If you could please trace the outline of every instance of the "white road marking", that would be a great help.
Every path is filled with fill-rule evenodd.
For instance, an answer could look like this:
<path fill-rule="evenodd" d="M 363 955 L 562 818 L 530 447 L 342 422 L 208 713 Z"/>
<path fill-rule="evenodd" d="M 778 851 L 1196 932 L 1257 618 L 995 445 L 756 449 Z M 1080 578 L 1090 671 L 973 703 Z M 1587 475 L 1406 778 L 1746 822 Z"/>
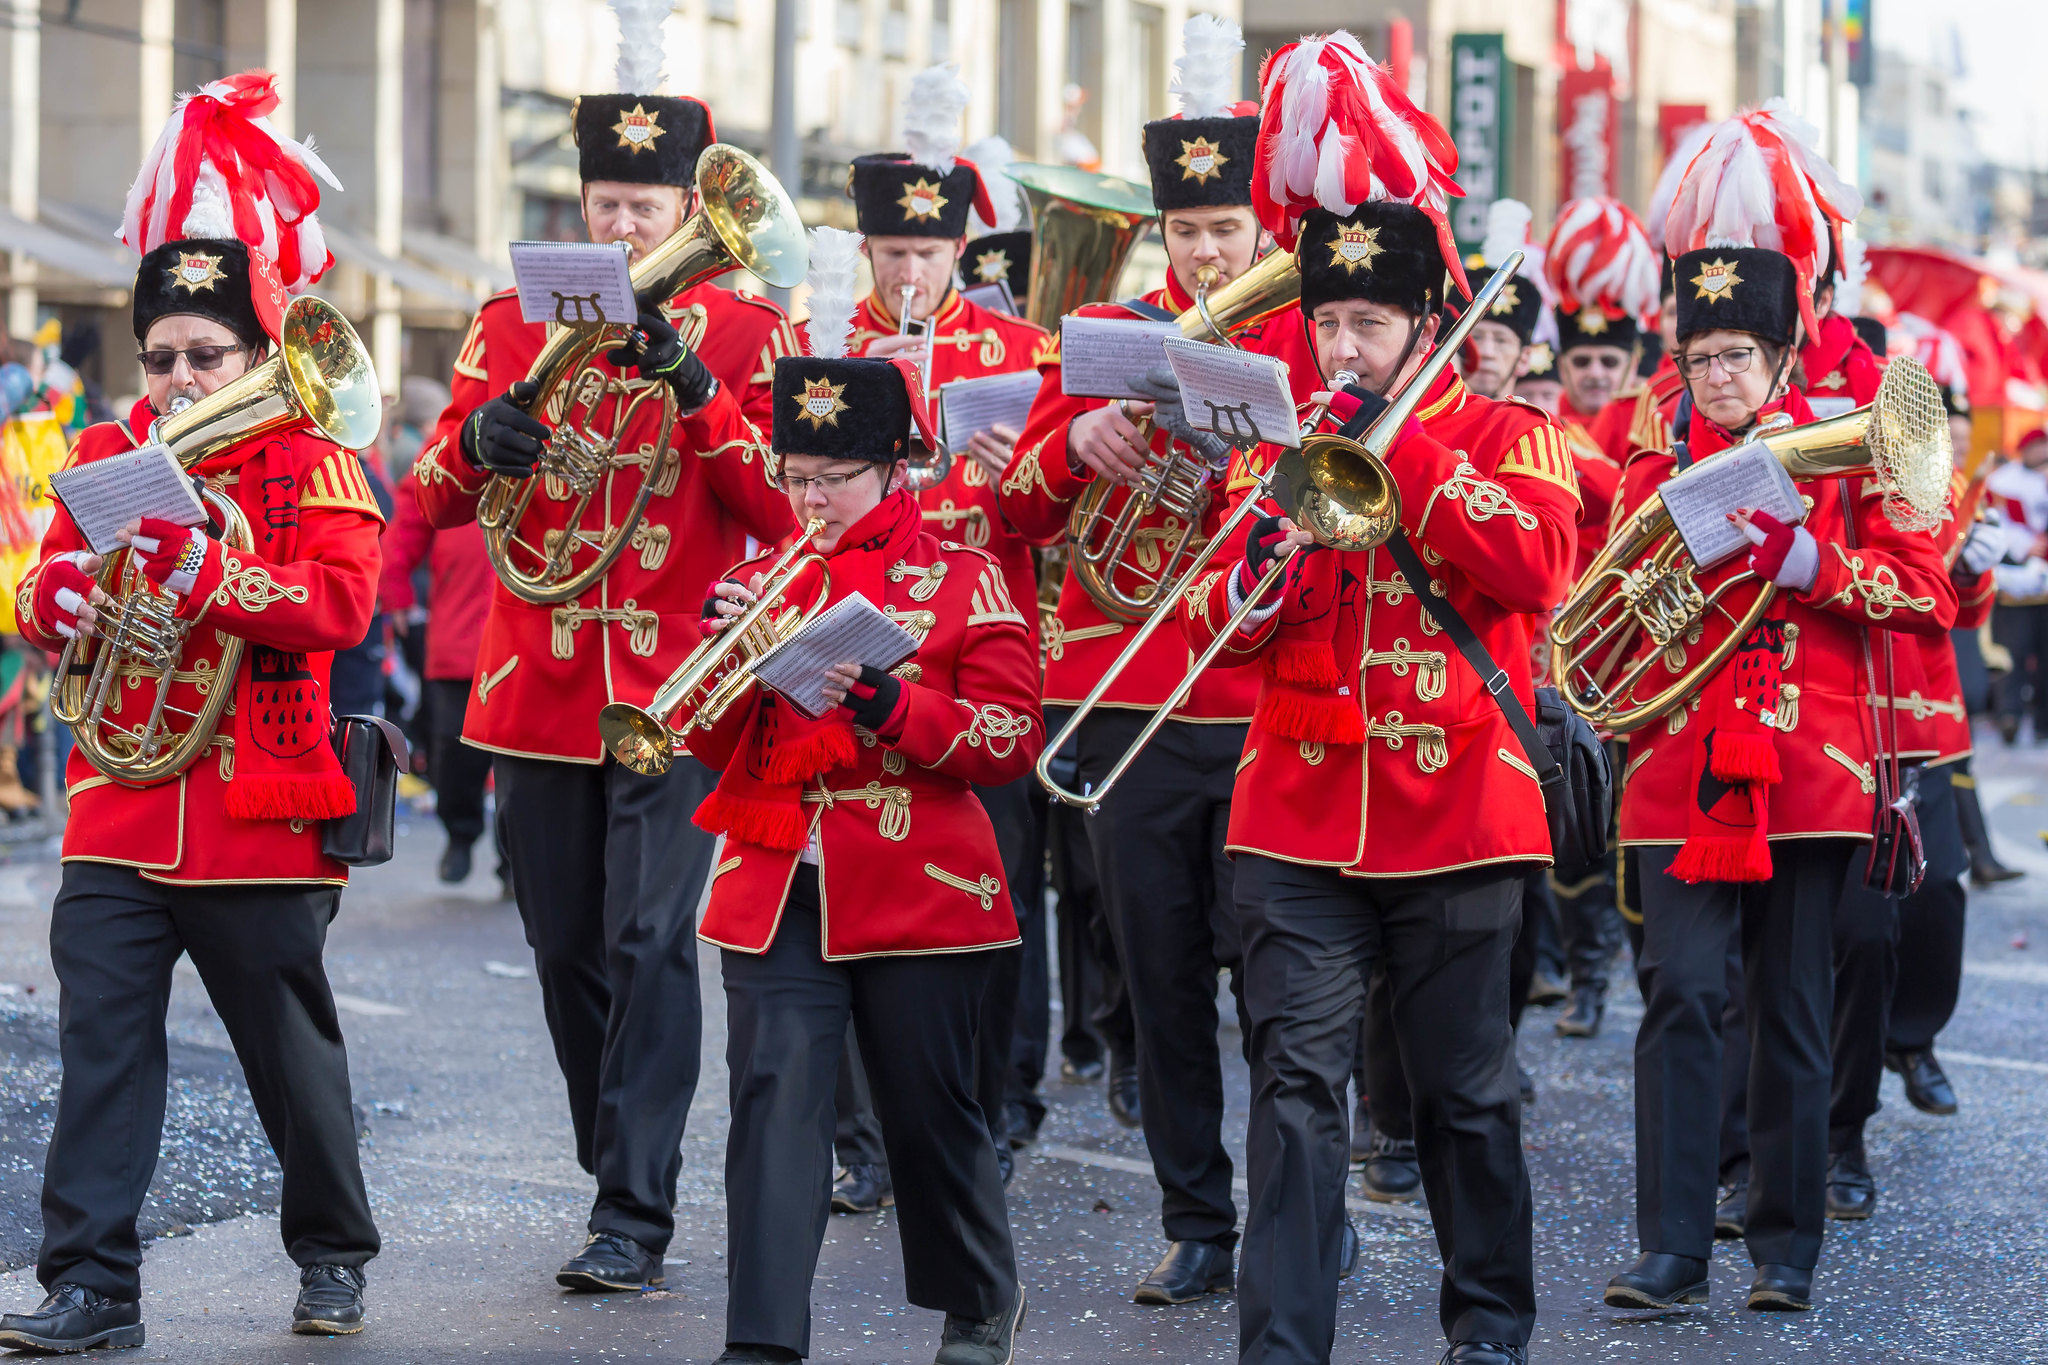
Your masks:
<path fill-rule="evenodd" d="M 1938 1051 L 1937 1056 L 1942 1063 L 1955 1062 L 1967 1065 L 2048 1075 L 2048 1063 L 1952 1051 L 1944 1048 Z"/>
<path fill-rule="evenodd" d="M 1966 960 L 1962 968 L 1966 975 L 1979 976 L 1990 979 L 2048 986 L 2048 963 L 1981 960 Z"/>
<path fill-rule="evenodd" d="M 373 1017 L 390 1017 L 407 1015 L 411 1012 L 406 1008 L 347 994 L 336 992 L 333 997 L 337 1009 L 354 1014 Z"/>
<path fill-rule="evenodd" d="M 1149 1162 L 1090 1150 L 1047 1144 L 1037 1149 L 1039 1155 L 1058 1160 L 1152 1178 L 1155 1172 Z M 1419 1205 L 1379 1203 L 1347 1195 L 1345 1202 L 1350 1211 L 1409 1221 L 1428 1221 L 1427 1209 Z M 1247 1180 L 1235 1177 L 1232 1188 L 1239 1194 L 1249 1194 Z"/>

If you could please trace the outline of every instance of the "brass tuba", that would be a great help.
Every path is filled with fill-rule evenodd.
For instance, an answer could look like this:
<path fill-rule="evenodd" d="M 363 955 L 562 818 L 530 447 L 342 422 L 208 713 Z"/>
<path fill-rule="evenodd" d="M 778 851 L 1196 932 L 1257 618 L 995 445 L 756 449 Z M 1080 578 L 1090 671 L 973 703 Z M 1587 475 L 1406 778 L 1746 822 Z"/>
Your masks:
<path fill-rule="evenodd" d="M 1015 162 L 1008 173 L 1024 190 L 1032 212 L 1034 243 L 1024 316 L 1039 326 L 1056 332 L 1061 318 L 1080 307 L 1109 300 L 1129 258 L 1150 227 L 1155 210 L 1148 189 L 1117 177 L 1069 167 Z"/>
<path fill-rule="evenodd" d="M 68 640 L 58 662 L 50 703 L 52 716 L 74 730 L 77 747 L 99 773 L 123 785 L 143 786 L 173 777 L 196 760 L 212 740 L 231 699 L 245 646 L 243 639 L 223 634 L 221 658 L 209 673 L 178 668 L 194 621 L 177 618 L 178 597 L 150 582 L 125 549 L 107 555 L 96 580 L 111 602 L 98 608 L 96 633 Z M 308 296 L 294 299 L 285 311 L 278 354 L 204 398 L 151 424 L 149 440 L 162 443 L 188 469 L 224 449 L 263 435 L 304 426 L 347 450 L 372 445 L 382 425 L 382 395 L 369 355 L 345 318 L 325 301 Z M 249 550 L 253 543 L 251 528 L 237 503 L 207 487 L 201 494 L 223 542 L 230 549 Z M 156 688 L 147 717 L 138 724 L 122 724 L 109 715 L 122 692 L 147 680 Z M 170 705 L 173 685 L 192 684 L 203 698 L 196 710 Z"/>
<path fill-rule="evenodd" d="M 1755 578 L 1747 570 L 1731 574 L 1707 590 L 1696 581 L 1698 569 L 1658 495 L 1654 495 L 1618 526 L 1558 612 L 1550 628 L 1554 677 L 1564 697 L 1589 723 L 1616 734 L 1637 730 L 1678 706 L 1728 659 L 1774 600 L 1775 586 L 1766 582 L 1744 610 L 1721 605 L 1733 590 Z M 1756 436 L 1796 479 L 1873 476 L 1883 494 L 1885 515 L 1901 531 L 1924 532 L 1936 525 L 1949 507 L 1951 444 L 1939 387 L 1917 360 L 1893 359 L 1872 402 L 1845 414 L 1799 426 L 1762 427 Z M 1701 659 L 1687 659 L 1684 646 L 1696 642 L 1709 613 L 1732 623 L 1721 641 Z M 1652 676 L 1660 661 L 1666 664 L 1664 679 Z"/>
<path fill-rule="evenodd" d="M 1107 617 L 1127 623 L 1143 619 L 1176 580 L 1188 555 L 1195 548 L 1213 489 L 1223 471 L 1209 467 L 1191 450 L 1171 447 L 1163 457 L 1148 450 L 1153 426 L 1148 417 L 1138 425 L 1148 449 L 1138 482 L 1112 514 L 1107 504 L 1124 487 L 1105 479 L 1092 480 L 1071 509 L 1067 527 L 1068 557 L 1075 579 Z M 1210 295 L 1214 275 L 1199 281 L 1195 303 L 1175 321 L 1184 337 L 1232 346 L 1231 334 L 1299 301 L 1300 277 L 1294 253 L 1276 250 L 1238 279 Z M 1156 513 L 1169 518 L 1170 544 L 1150 544 L 1144 523 Z"/>
<path fill-rule="evenodd" d="M 670 727 L 678 716 L 688 713 L 680 732 L 714 726 L 729 708 L 748 694 L 755 683 L 754 669 L 769 650 L 794 635 L 824 610 L 830 590 L 830 575 L 821 556 L 809 551 L 809 543 L 824 529 L 823 519 L 813 519 L 767 570 L 757 600 L 723 630 L 699 643 L 644 707 L 613 701 L 600 711 L 600 734 L 616 761 L 646 776 L 666 774 L 673 761 L 676 731 Z M 813 564 L 820 567 L 820 582 L 809 605 L 799 610 L 790 599 L 798 575 Z"/>
<path fill-rule="evenodd" d="M 589 328 L 553 327 L 526 378 L 540 388 L 531 410 L 554 428 L 532 478 L 492 477 L 477 511 L 490 559 L 503 585 L 523 601 L 544 605 L 572 599 L 601 579 L 632 539 L 667 466 L 677 457 L 669 443 L 678 413 L 673 393 L 665 383 L 650 382 L 633 394 L 627 384 L 598 364 L 604 352 L 623 344 L 634 321 Z M 635 297 L 665 302 L 676 293 L 738 267 L 777 287 L 795 286 L 807 272 L 808 244 L 794 203 L 767 169 L 735 147 L 714 143 L 699 158 L 695 181 L 701 207 L 631 270 Z M 594 498 L 603 517 L 602 489 L 612 470 L 632 463 L 646 466 L 637 496 L 619 526 L 592 530 L 582 526 Z M 538 487 L 562 488 L 572 504 L 562 527 L 547 530 L 537 545 L 521 526 Z M 659 438 L 652 450 L 621 452 L 620 443 L 650 398 L 660 400 Z M 619 398 L 607 429 L 600 421 L 606 398 Z"/>

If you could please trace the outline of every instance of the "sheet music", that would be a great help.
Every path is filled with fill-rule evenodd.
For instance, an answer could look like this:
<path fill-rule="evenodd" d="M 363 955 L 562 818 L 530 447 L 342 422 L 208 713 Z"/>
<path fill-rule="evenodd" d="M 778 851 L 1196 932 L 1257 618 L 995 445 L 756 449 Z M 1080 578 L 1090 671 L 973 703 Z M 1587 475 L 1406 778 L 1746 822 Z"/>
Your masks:
<path fill-rule="evenodd" d="M 588 243 L 516 240 L 509 247 L 524 322 L 557 323 L 565 326 L 632 325 L 639 314 L 630 279 L 628 247 L 623 243 Z"/>
<path fill-rule="evenodd" d="M 826 669 L 838 663 L 853 661 L 887 671 L 917 653 L 917 639 L 857 592 L 830 606 L 805 628 L 769 651 L 756 666 L 756 677 L 791 703 L 806 719 L 817 719 L 833 707 L 823 696 Z"/>
<path fill-rule="evenodd" d="M 1020 314 L 1007 279 L 968 286 L 960 291 L 963 298 L 988 310 L 1015 316 Z"/>
<path fill-rule="evenodd" d="M 1300 444 L 1297 416 L 1289 385 L 1289 366 L 1277 358 L 1175 336 L 1163 342 L 1166 357 L 1181 388 L 1182 403 L 1191 426 L 1198 430 L 1215 431 L 1241 445 L 1245 438 L 1297 449 Z"/>
<path fill-rule="evenodd" d="M 123 525 L 147 516 L 190 527 L 207 521 L 206 509 L 192 481 L 164 444 L 154 444 L 126 453 L 59 471 L 50 476 L 51 491 L 77 525 L 94 553 L 105 555 L 121 548 L 114 535 Z"/>
<path fill-rule="evenodd" d="M 948 448 L 957 452 L 964 451 L 974 435 L 1000 425 L 1020 434 L 1041 386 L 1041 375 L 1034 369 L 1017 372 L 955 381 L 942 387 L 939 394 L 943 437 Z"/>
<path fill-rule="evenodd" d="M 1667 480 L 1658 491 L 1695 562 L 1704 569 L 1753 548 L 1741 529 L 1727 520 L 1727 514 L 1741 508 L 1758 509 L 1787 524 L 1803 522 L 1808 512 L 1794 482 L 1766 445 L 1753 441 L 1709 457 Z"/>
<path fill-rule="evenodd" d="M 1061 323 L 1061 356 L 1063 391 L 1066 395 L 1141 400 L 1147 396 L 1131 388 L 1132 380 L 1165 363 L 1164 340 L 1181 335 L 1176 323 L 1135 319 L 1068 316 Z"/>

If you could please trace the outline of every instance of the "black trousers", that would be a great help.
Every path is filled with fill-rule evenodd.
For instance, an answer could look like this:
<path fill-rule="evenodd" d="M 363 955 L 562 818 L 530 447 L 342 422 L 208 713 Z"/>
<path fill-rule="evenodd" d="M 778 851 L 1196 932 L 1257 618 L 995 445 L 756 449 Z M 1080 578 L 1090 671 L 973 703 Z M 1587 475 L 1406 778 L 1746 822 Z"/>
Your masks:
<path fill-rule="evenodd" d="M 1513 865 L 1407 879 L 1348 879 L 1333 871 L 1243 856 L 1236 881 L 1251 1029 L 1252 1099 L 1247 1148 L 1250 1194 L 1239 1276 L 1240 1360 L 1251 1365 L 1327 1362 L 1333 1345 L 1348 1161 L 1344 1098 L 1371 973 L 1386 974 L 1401 1068 L 1412 1087 L 1417 1154 L 1444 1268 L 1439 1317 L 1449 1340 L 1527 1343 L 1535 1318 L 1531 1194 L 1521 1143 L 1520 1105 L 1507 1012 L 1508 957 L 1520 918 L 1522 876 Z"/>
<path fill-rule="evenodd" d="M 430 775 L 436 795 L 436 812 L 452 844 L 472 844 L 483 834 L 486 784 L 492 770 L 492 754 L 460 742 L 471 686 L 467 680 L 431 679 L 426 681 L 424 707 L 428 719 Z"/>
<path fill-rule="evenodd" d="M 579 1163 L 598 1178 L 589 1229 L 619 1233 L 660 1254 L 670 1241 L 682 1135 L 699 1076 L 702 1025 L 695 916 L 711 860 L 714 838 L 692 825 L 691 816 L 716 779 L 711 770 L 686 757 L 661 777 L 644 777 L 611 760 L 591 765 L 497 755 L 494 763 L 502 827 L 507 841 L 515 894 L 541 985 L 546 1018 L 567 1089 Z"/>
<path fill-rule="evenodd" d="M 2018 605 L 1999 604 L 1994 608 L 1991 622 L 1993 641 L 2006 647 L 2012 655 L 2013 668 L 1998 684 L 1998 714 L 2018 719 L 2025 709 L 2026 695 L 2030 688 L 2037 735 L 2048 735 L 2048 604 Z"/>
<path fill-rule="evenodd" d="M 1896 980 L 1886 1026 L 1886 1050 L 1913 1051 L 1929 1048 L 1952 1016 L 1960 994 L 1966 922 L 1966 891 L 1962 878 L 1970 863 L 1962 822 L 1965 799 L 1975 800 L 1974 782 L 1966 761 L 1929 770 L 1922 778 L 1921 824 L 1929 858 L 1929 873 L 1920 890 L 1900 904 Z M 1945 801 L 1949 815 L 1943 819 L 1935 803 Z M 1935 779 L 1944 774 L 1948 780 L 1936 786 Z M 1940 847 L 1946 840 L 1954 840 L 1952 847 Z"/>
<path fill-rule="evenodd" d="M 1643 1250 L 1705 1259 L 1711 1251 L 1719 1149 L 1718 1118 L 1730 936 L 1739 932 L 1751 1056 L 1747 1104 L 1752 1158 L 1746 1237 L 1753 1262 L 1814 1267 L 1823 1235 L 1833 981 L 1832 919 L 1846 867 L 1861 845 L 1842 838 L 1774 842 L 1774 875 L 1768 883 L 1684 883 L 1668 875 L 1677 846 L 1648 846 L 1638 849 L 1644 940 L 1637 964 L 1646 1004 L 1636 1043 L 1636 1137 L 1639 1239 Z"/>
<path fill-rule="evenodd" d="M 141 1250 L 135 1224 L 159 1156 L 169 1074 L 165 1019 L 175 962 L 188 954 L 237 1052 L 255 1108 L 282 1170 L 280 1229 L 287 1254 L 300 1266 L 325 1263 L 361 1267 L 380 1248 L 360 1170 L 346 1052 L 322 958 L 327 929 L 338 908 L 340 888 L 289 884 L 177 887 L 147 880 L 133 869 L 89 862 L 65 863 L 51 918 L 51 956 L 61 986 L 59 1028 L 62 1077 L 41 1197 L 45 1233 L 37 1268 L 44 1287 L 72 1281 L 124 1302 L 139 1299 Z"/>
<path fill-rule="evenodd" d="M 1604 995 L 1609 985 L 1609 972 L 1623 939 L 1623 924 L 1616 897 L 1617 850 L 1611 847 L 1603 866 L 1574 884 L 1561 884 L 1545 875 L 1556 906 L 1561 943 L 1571 984 L 1574 988 L 1593 987 Z"/>
<path fill-rule="evenodd" d="M 721 959 L 727 1002 L 731 1127 L 726 1160 L 728 1299 L 726 1341 L 772 1344 L 809 1354 L 811 1284 L 827 1222 L 832 1171 L 833 1093 L 849 1024 L 859 1039 L 896 1184 L 906 1299 L 915 1306 L 976 1318 L 992 1317 L 1014 1301 L 1018 1282 L 996 1153 L 973 1090 L 976 1034 L 991 954 L 979 952 L 874 957 L 842 962 L 823 961 L 815 868 L 799 866 L 775 941 L 761 956 L 724 950 Z"/>
<path fill-rule="evenodd" d="M 1084 812 L 1054 801 L 1048 808 L 1048 868 L 1056 899 L 1056 951 L 1059 963 L 1062 1021 L 1059 1049 L 1063 1059 L 1078 1066 L 1107 1061 L 1105 1054 L 1129 1058 L 1135 1054 L 1135 1036 L 1123 974 L 1100 891 Z"/>
<path fill-rule="evenodd" d="M 1145 1138 L 1162 1194 L 1162 1223 L 1168 1241 L 1201 1240 L 1232 1246 L 1237 1236 L 1231 1161 L 1222 1140 L 1224 1098 L 1218 1042 L 1217 973 L 1228 969 L 1244 1025 L 1243 985 L 1231 863 L 1222 851 L 1235 775 L 1248 726 L 1167 722 L 1097 810 L 1088 835 L 1118 957 L 1124 968 L 1134 1030 Z M 1106 709 L 1089 716 L 1077 735 L 1078 779 L 1084 784 L 1100 780 L 1141 729 L 1147 713 Z"/>

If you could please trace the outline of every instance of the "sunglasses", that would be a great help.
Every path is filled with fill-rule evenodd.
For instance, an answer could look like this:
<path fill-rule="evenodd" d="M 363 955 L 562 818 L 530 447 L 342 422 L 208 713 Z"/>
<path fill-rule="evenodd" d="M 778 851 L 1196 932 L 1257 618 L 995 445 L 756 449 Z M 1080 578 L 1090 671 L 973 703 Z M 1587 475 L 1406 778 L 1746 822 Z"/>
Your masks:
<path fill-rule="evenodd" d="M 154 376 L 167 375 L 171 373 L 179 356 L 184 355 L 193 371 L 210 371 L 218 369 L 227 355 L 251 349 L 243 344 L 226 345 L 202 345 L 181 350 L 171 349 L 146 350 L 138 353 L 138 360 L 146 374 Z"/>

